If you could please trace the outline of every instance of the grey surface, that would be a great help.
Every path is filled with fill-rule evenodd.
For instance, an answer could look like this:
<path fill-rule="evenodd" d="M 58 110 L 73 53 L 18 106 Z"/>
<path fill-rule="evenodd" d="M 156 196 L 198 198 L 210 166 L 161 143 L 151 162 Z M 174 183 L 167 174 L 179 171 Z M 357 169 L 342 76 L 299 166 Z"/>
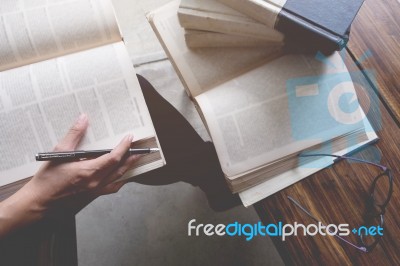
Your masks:
<path fill-rule="evenodd" d="M 269 238 L 259 237 L 247 242 L 242 237 L 219 237 L 215 236 L 207 237 L 188 236 L 187 229 L 189 220 L 196 219 L 197 223 L 226 224 L 237 221 L 243 223 L 256 223 L 260 220 L 252 208 L 246 209 L 240 206 L 225 212 L 217 213 L 211 210 L 202 191 L 187 184 L 181 183 L 158 187 L 152 187 L 131 183 L 123 187 L 119 193 L 99 198 L 77 215 L 78 259 L 80 265 L 216 265 L 280 265 L 281 261 Z"/>
<path fill-rule="evenodd" d="M 271 241 L 268 237 L 257 237 L 247 243 L 242 237 L 188 236 L 187 229 L 189 220 L 196 219 L 198 223 L 226 224 L 237 221 L 243 223 L 257 223 L 259 219 L 253 208 L 236 207 L 228 211 L 218 213 L 209 208 L 206 197 L 199 188 L 181 182 L 163 186 L 149 186 L 133 183 L 125 185 L 117 194 L 100 197 L 80 212 L 77 216 L 78 261 L 80 266 L 93 265 L 99 266 L 106 265 L 239 265 L 283 265 L 282 261 Z M 182 85 L 162 50 L 145 18 L 144 13 L 169 1 L 167 0 L 136 1 L 122 0 L 113 0 L 116 11 L 128 49 L 137 72 L 149 80 L 161 95 L 185 116 L 203 139 L 208 141 L 209 137 L 193 105 L 187 97 Z"/>

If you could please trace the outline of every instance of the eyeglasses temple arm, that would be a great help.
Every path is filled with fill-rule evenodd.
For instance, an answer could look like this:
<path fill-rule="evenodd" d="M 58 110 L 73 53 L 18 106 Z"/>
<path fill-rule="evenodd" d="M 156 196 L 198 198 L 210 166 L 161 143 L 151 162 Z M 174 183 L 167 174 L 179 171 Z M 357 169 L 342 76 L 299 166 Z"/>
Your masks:
<path fill-rule="evenodd" d="M 387 167 L 373 162 L 353 157 L 342 156 L 330 154 L 299 154 L 299 157 L 320 157 L 325 156 L 334 157 L 336 158 L 334 161 L 342 159 L 346 159 L 360 162 L 368 164 L 373 165 L 380 168 L 384 171 L 388 170 L 387 169 Z"/>
<path fill-rule="evenodd" d="M 304 212 L 315 221 L 317 222 L 321 222 L 314 216 L 306 209 L 295 200 L 292 197 L 288 196 L 287 197 L 287 198 Z M 347 240 L 336 234 L 332 235 L 334 236 L 348 244 L 361 251 L 366 252 L 367 252 L 367 249 L 364 247 L 359 247 L 355 245 Z M 327 229 L 331 234 L 332 232 L 327 227 Z M 322 222 L 320 223 L 324 226 L 325 226 Z"/>

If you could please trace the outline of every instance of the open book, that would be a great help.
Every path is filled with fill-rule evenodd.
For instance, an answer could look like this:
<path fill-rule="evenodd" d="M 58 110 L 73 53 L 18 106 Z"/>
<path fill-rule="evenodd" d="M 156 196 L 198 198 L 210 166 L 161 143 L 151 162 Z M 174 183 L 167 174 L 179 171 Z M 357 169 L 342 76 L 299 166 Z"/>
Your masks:
<path fill-rule="evenodd" d="M 344 114 L 335 101 L 327 103 L 327 99 L 339 99 L 328 95 L 335 84 L 334 92 L 345 97 L 340 99 L 345 103 L 354 103 L 355 90 L 348 72 L 340 55 L 336 53 L 328 58 L 331 64 L 324 64 L 311 56 L 287 54 L 283 55 L 279 50 L 267 49 L 212 48 L 191 50 L 187 48 L 184 39 L 184 31 L 179 24 L 177 14 L 179 1 L 175 1 L 147 15 L 152 26 L 187 90 L 195 103 L 214 143 L 222 169 L 232 192 L 241 192 L 243 202 L 248 205 L 280 190 L 323 168 L 325 166 L 303 168 L 304 165 L 310 165 L 318 159 L 311 158 L 300 161 L 298 155 L 305 151 L 315 150 L 319 153 L 344 154 L 377 138 L 367 119 L 361 119 L 364 115 L 360 107 L 351 115 Z M 257 190 L 257 186 L 269 187 L 267 193 Z M 326 115 L 329 111 L 330 118 Z"/>
<path fill-rule="evenodd" d="M 32 176 L 40 165 L 35 159 L 35 154 L 42 151 L 51 151 L 55 145 L 64 135 L 80 113 L 86 113 L 89 118 L 89 128 L 79 148 L 88 149 L 103 149 L 115 147 L 126 133 L 134 133 L 134 147 L 160 147 L 141 89 L 120 33 L 111 2 L 107 0 L 89 1 L 91 0 L 66 1 L 60 0 L 41 5 L 42 1 L 7 1 L 1 4 L 0 11 L 0 148 L 0 186 Z M 132 170 L 124 176 L 129 177 L 163 166 L 165 162 L 162 152 L 144 155 Z"/>

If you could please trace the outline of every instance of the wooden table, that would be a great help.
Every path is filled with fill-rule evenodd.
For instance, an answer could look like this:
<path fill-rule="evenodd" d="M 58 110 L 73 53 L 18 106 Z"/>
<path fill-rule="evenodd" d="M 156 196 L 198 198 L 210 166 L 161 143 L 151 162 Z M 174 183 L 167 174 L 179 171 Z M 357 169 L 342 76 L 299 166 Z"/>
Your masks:
<path fill-rule="evenodd" d="M 400 148 L 400 50 L 400 2 L 395 0 L 380 1 L 366 0 L 358 16 L 353 24 L 345 61 L 350 71 L 369 70 L 375 71 L 377 86 L 373 89 L 377 90 L 380 97 L 380 108 L 371 112 L 368 117 L 373 124 L 379 124 L 381 119 L 381 129 L 377 132 L 380 139 L 375 147 L 380 151 L 383 157 L 381 163 L 392 169 L 394 180 L 394 191 L 390 202 L 386 210 L 384 236 L 376 248 L 369 253 L 363 253 L 333 237 L 307 236 L 288 237 L 284 242 L 277 238 L 272 238 L 285 263 L 289 265 L 347 265 L 351 264 L 362 265 L 400 265 L 400 259 Z M 328 223 L 344 223 L 361 226 L 362 216 L 368 189 L 374 179 L 367 172 L 353 173 L 351 169 L 341 169 L 348 172 L 348 175 L 339 175 L 331 169 L 326 169 L 258 203 L 255 207 L 263 222 L 267 224 L 280 222 L 292 224 L 296 222 L 307 224 L 314 223 L 308 216 L 288 200 L 287 195 L 295 198 L 316 216 Z M 363 54 L 369 50 L 372 54 L 367 58 L 363 58 Z M 361 99 L 361 103 L 365 108 L 366 103 L 365 99 Z"/>

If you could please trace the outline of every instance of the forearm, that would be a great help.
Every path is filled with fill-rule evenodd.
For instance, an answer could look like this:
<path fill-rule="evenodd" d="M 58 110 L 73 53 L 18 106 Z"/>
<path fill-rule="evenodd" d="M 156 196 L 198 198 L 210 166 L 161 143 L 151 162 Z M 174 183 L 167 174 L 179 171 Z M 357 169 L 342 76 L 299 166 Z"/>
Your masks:
<path fill-rule="evenodd" d="M 125 182 L 115 182 L 131 168 L 137 160 L 138 156 L 125 156 L 132 144 L 133 138 L 131 134 L 126 136 L 112 152 L 95 159 L 68 162 L 62 163 L 43 163 L 40 169 L 30 181 L 21 189 L 9 198 L 0 203 L 0 238 L 22 227 L 42 219 L 46 215 L 54 214 L 57 209 L 64 209 L 63 213 L 71 213 L 75 214 L 79 209 L 98 196 L 117 192 Z M 55 151 L 68 151 L 75 150 L 82 138 L 88 125 L 87 115 L 81 115 L 75 124 L 69 131 L 65 138 L 56 145 Z"/>
<path fill-rule="evenodd" d="M 7 199 L 0 203 L 0 239 L 12 232 L 27 225 L 35 222 L 39 220 L 43 217 L 44 213 L 44 209 L 38 202 L 33 194 L 29 188 L 29 183 L 16 193 Z"/>

